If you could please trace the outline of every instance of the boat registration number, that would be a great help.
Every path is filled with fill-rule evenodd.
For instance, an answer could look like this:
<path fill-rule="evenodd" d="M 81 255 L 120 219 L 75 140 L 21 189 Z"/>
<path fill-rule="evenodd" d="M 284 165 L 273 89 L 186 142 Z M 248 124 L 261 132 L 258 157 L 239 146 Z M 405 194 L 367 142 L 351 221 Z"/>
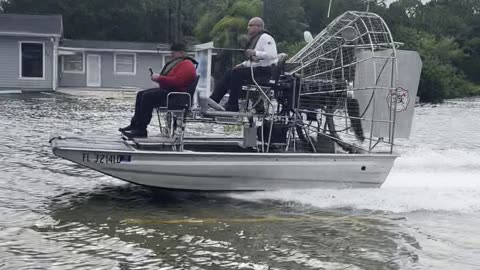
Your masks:
<path fill-rule="evenodd" d="M 112 164 L 126 162 L 130 162 L 131 160 L 131 155 L 110 154 L 92 153 L 85 152 L 83 153 L 82 154 L 82 161 L 84 162 L 93 163 L 108 164 Z"/>

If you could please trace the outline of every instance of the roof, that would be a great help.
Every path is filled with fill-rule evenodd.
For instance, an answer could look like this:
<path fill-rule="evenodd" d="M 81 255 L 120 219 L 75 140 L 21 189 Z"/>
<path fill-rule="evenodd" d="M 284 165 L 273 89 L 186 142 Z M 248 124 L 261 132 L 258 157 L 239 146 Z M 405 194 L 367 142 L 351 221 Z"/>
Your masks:
<path fill-rule="evenodd" d="M 114 41 L 85 40 L 75 40 L 63 39 L 60 45 L 63 49 L 73 48 L 78 49 L 88 49 L 110 51 L 122 51 L 120 50 L 129 51 L 170 51 L 170 45 L 163 43 L 156 43 L 136 42 Z M 190 52 L 193 48 L 189 46 L 188 49 Z"/>
<path fill-rule="evenodd" d="M 30 36 L 52 36 L 61 37 L 63 33 L 62 15 L 38 15 L 16 14 L 10 14 L 0 13 L 0 35 Z"/>

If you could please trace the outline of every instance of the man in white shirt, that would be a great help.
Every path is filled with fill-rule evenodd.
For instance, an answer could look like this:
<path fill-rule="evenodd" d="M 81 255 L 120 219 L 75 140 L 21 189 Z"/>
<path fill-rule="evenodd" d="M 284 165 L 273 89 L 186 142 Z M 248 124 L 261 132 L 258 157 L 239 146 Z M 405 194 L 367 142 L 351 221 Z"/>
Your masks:
<path fill-rule="evenodd" d="M 250 20 L 248 24 L 248 32 L 249 40 L 245 54 L 248 59 L 240 64 L 236 65 L 233 69 L 227 70 L 222 79 L 217 82 L 213 93 L 210 98 L 219 103 L 229 89 L 230 91 L 230 96 L 225 108 L 229 111 L 239 111 L 238 101 L 241 91 L 241 87 L 246 83 L 252 83 L 251 70 L 252 65 L 255 79 L 269 77 L 271 76 L 271 66 L 277 64 L 278 60 L 276 44 L 272 35 L 264 29 L 264 22 L 260 17 L 255 17 Z"/>

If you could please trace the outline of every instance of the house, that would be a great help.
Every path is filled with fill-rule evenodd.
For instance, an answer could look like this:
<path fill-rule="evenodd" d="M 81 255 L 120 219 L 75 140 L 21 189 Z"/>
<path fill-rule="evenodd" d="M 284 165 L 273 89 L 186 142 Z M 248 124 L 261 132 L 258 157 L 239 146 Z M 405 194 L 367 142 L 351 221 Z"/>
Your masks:
<path fill-rule="evenodd" d="M 150 80 L 150 76 L 149 67 L 159 73 L 165 62 L 169 60 L 170 51 L 168 44 L 129 42 L 107 41 L 77 40 L 65 40 L 61 41 L 58 49 L 59 59 L 59 87 L 91 87 L 114 88 L 124 88 L 128 87 L 137 88 L 151 88 L 159 85 Z"/>
<path fill-rule="evenodd" d="M 0 90 L 5 89 L 10 90 L 14 89 L 29 90 L 49 90 L 56 89 L 57 85 L 56 74 L 57 76 L 56 64 L 58 60 L 57 55 L 57 49 L 63 34 L 62 16 L 58 15 L 49 16 L 35 15 L 0 14 Z"/>
<path fill-rule="evenodd" d="M 0 90 L 44 91 L 55 90 L 59 87 L 98 88 L 111 88 L 115 89 L 130 88 L 151 88 L 159 85 L 150 80 L 149 66 L 156 72 L 160 72 L 165 62 L 169 61 L 170 53 L 169 44 L 110 41 L 78 40 L 63 39 L 63 24 L 61 15 L 0 14 Z M 205 68 L 201 69 L 204 76 L 202 80 L 204 84 L 209 86 L 209 80 L 210 72 L 205 72 L 206 66 L 210 68 L 212 43 L 189 47 L 190 54 L 194 57 L 198 56 L 202 58 Z"/>

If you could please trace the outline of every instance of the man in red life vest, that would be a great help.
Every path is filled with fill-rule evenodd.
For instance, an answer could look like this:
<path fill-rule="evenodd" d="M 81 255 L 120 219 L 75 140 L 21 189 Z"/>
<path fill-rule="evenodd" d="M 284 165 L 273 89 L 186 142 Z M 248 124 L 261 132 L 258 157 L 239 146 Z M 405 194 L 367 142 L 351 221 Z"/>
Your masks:
<path fill-rule="evenodd" d="M 147 127 L 151 120 L 153 109 L 160 106 L 165 106 L 168 92 L 186 92 L 189 85 L 192 84 L 196 77 L 196 70 L 195 65 L 196 61 L 186 55 L 186 48 L 184 44 L 176 43 L 171 46 L 171 55 L 173 59 L 165 64 L 160 74 L 154 73 L 151 76 L 151 80 L 158 83 L 160 87 L 139 91 L 136 95 L 135 112 L 129 126 L 119 129 L 124 135 L 130 138 L 137 137 L 147 137 Z"/>
<path fill-rule="evenodd" d="M 253 72 L 256 79 L 262 77 L 270 78 L 271 74 L 271 66 L 277 64 L 278 58 L 276 44 L 272 34 L 264 29 L 264 22 L 260 17 L 251 18 L 248 24 L 248 35 L 249 39 L 245 53 L 248 60 L 237 65 L 232 69 L 226 71 L 222 79 L 216 83 L 214 91 L 210 98 L 216 102 L 219 103 L 229 89 L 230 93 L 229 99 L 225 107 L 226 111 L 239 111 L 239 106 L 238 101 L 241 91 L 241 87 L 246 83 L 252 83 L 251 66 L 253 66 Z"/>

